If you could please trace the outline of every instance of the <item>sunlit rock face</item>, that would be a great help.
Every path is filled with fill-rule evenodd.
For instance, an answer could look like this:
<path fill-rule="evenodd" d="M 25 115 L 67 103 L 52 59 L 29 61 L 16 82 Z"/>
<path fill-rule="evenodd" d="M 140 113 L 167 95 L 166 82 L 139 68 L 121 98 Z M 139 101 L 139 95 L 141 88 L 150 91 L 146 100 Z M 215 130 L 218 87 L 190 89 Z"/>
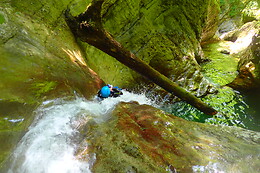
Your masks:
<path fill-rule="evenodd" d="M 203 45 L 204 54 L 212 61 L 204 64 L 202 66 L 205 76 L 214 83 L 224 86 L 229 86 L 239 91 L 251 91 L 256 94 L 260 91 L 255 88 L 259 88 L 259 62 L 258 64 L 259 59 L 255 53 L 256 47 L 259 47 L 256 39 L 259 34 L 259 19 L 256 17 L 259 13 L 259 2 L 254 0 L 250 1 L 220 1 L 221 7 L 220 21 L 218 31 L 215 35 L 219 37 L 219 41 L 212 44 Z M 255 96 L 256 100 L 252 101 L 250 107 L 256 103 L 259 97 Z M 248 113 L 239 113 L 241 118 L 244 115 L 248 115 Z M 247 105 L 244 105 L 244 110 L 246 110 Z M 221 94 L 224 90 L 219 89 Z M 246 116 L 245 120 L 251 116 Z M 239 101 L 236 103 L 244 103 Z M 225 105 L 223 108 L 229 107 Z M 232 102 L 237 99 L 232 99 Z M 235 93 L 233 89 L 233 96 Z M 230 114 L 226 112 L 225 115 Z"/>
<path fill-rule="evenodd" d="M 220 39 L 233 42 L 235 44 L 230 44 L 229 50 L 230 52 L 230 54 L 236 54 L 240 53 L 249 47 L 252 42 L 252 38 L 259 33 L 259 22 L 257 21 L 253 21 L 245 24 L 239 28 L 226 33 L 221 36 Z"/>
<path fill-rule="evenodd" d="M 237 67 L 238 74 L 236 78 L 227 85 L 237 90 L 244 91 L 249 91 L 253 89 L 259 88 L 260 83 L 259 80 L 259 46 L 260 48 L 259 41 L 259 32 L 260 28 L 259 21 L 251 21 L 253 22 L 248 22 L 239 28 L 222 35 L 220 38 L 229 42 L 228 46 L 226 46 L 229 53 L 230 54 L 239 59 Z"/>
<path fill-rule="evenodd" d="M 94 123 L 90 123 L 82 127 L 81 132 L 83 136 L 87 136 L 78 153 L 79 158 L 96 158 L 91 162 L 93 163 L 92 172 L 187 172 L 229 172 L 244 171 L 255 172 L 259 171 L 259 148 L 260 144 L 258 132 L 249 131 L 234 127 L 223 127 L 190 122 L 166 113 L 153 107 L 146 105 L 141 105 L 134 102 L 132 103 L 119 103 L 111 115 L 111 118 L 104 124 L 99 125 Z M 84 147 L 86 141 L 88 146 Z"/>
<path fill-rule="evenodd" d="M 259 6 L 260 8 L 260 2 L 257 0 L 250 0 L 252 1 L 248 1 L 246 6 L 245 7 L 242 12 L 243 16 L 242 17 L 243 20 L 242 20 L 244 23 L 249 22 L 256 20 L 260 21 L 260 11 Z"/>
<path fill-rule="evenodd" d="M 235 79 L 228 85 L 235 89 L 242 91 L 253 91 L 257 89 L 255 92 L 260 89 L 260 76 L 259 70 L 260 66 L 259 62 L 260 56 L 260 38 L 259 31 L 252 37 L 252 41 L 250 45 L 245 52 L 243 52 L 240 56 L 240 60 L 238 65 L 238 69 L 239 73 Z"/>
<path fill-rule="evenodd" d="M 12 100 L 22 102 L 35 102 L 36 98 L 41 98 L 45 96 L 50 96 L 72 94 L 74 90 L 86 97 L 90 97 L 97 91 L 97 87 L 100 81 L 96 74 L 86 65 L 83 56 L 72 35 L 66 25 L 64 19 L 59 19 L 56 24 L 58 26 L 51 26 L 50 21 L 45 23 L 19 12 L 13 7 L 6 4 L 6 8 L 2 9 L 1 13 L 4 19 L 4 21 L 0 25 L 1 31 L 0 35 L 1 65 L 1 72 L 0 76 L 1 84 L 0 88 L 2 92 L 0 97 L 4 100 Z M 59 15 L 63 15 L 61 11 Z"/>

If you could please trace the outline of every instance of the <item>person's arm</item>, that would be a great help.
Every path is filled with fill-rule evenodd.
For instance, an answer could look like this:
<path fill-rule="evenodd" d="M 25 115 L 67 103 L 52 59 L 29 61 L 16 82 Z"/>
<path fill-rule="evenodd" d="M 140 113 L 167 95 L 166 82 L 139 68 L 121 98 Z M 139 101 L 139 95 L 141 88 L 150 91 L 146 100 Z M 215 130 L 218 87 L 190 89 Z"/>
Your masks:
<path fill-rule="evenodd" d="M 114 86 L 113 91 L 114 92 L 111 92 L 113 97 L 117 97 L 124 94 L 123 93 L 121 90 L 123 90 L 117 87 L 116 89 Z"/>

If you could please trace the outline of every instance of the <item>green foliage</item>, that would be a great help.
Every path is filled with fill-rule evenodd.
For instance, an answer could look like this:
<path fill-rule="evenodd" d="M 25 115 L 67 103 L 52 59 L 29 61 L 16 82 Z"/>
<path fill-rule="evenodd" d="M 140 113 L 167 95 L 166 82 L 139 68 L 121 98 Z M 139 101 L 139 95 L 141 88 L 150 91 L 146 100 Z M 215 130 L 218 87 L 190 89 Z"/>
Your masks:
<path fill-rule="evenodd" d="M 240 15 L 240 14 L 245 7 L 247 3 L 248 2 L 252 0 L 243 0 L 245 1 L 237 0 L 220 0 L 220 5 L 222 10 L 225 11 L 227 10 L 229 16 L 232 17 L 239 15 Z"/>
<path fill-rule="evenodd" d="M 244 23 L 249 22 L 255 20 L 260 20 L 259 10 L 260 8 L 260 2 L 254 1 L 250 1 L 243 10 L 242 12 L 243 14 L 243 21 Z"/>

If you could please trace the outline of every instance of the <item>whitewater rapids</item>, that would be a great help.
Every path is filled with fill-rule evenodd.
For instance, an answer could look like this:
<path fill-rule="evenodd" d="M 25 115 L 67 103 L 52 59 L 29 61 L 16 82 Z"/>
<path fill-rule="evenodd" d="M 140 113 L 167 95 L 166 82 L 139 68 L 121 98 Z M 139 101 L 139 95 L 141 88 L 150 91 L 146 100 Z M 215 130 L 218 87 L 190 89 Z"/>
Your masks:
<path fill-rule="evenodd" d="M 123 95 L 117 98 L 109 98 L 100 102 L 95 99 L 92 101 L 86 100 L 83 98 L 77 97 L 73 100 L 67 101 L 63 99 L 57 99 L 44 102 L 35 112 L 35 119 L 28 131 L 21 140 L 13 153 L 11 158 L 12 162 L 7 173 L 90 173 L 90 163 L 79 161 L 74 155 L 77 145 L 72 140 L 77 137 L 78 132 L 72 125 L 80 118 L 82 118 L 82 112 L 88 112 L 87 115 L 94 119 L 98 123 L 106 121 L 110 112 L 114 109 L 115 105 L 122 101 L 126 102 L 135 101 L 139 102 L 139 104 L 147 104 L 151 105 L 154 103 L 143 95 L 133 94 L 125 91 Z"/>

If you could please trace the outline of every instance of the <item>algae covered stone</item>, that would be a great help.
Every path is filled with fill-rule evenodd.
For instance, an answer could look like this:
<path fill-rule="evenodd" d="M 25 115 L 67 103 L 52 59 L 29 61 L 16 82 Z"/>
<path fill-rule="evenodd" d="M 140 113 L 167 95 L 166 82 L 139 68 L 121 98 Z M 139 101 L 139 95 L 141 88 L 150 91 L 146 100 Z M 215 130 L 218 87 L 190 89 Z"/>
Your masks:
<path fill-rule="evenodd" d="M 245 170 L 245 164 L 248 164 L 247 169 L 253 172 L 259 171 L 259 153 L 260 137 L 258 132 L 249 131 L 234 127 L 225 127 L 209 125 L 187 121 L 170 114 L 167 114 L 160 110 L 148 105 L 140 105 L 137 103 L 125 103 L 121 102 L 112 113 L 110 119 L 104 124 L 93 126 L 91 130 L 81 132 L 89 137 L 86 138 L 88 145 L 88 156 L 81 152 L 80 159 L 94 154 L 95 158 L 92 169 L 93 172 L 180 172 L 221 171 L 229 171 L 234 168 L 237 170 Z M 245 159 L 245 163 L 241 162 Z"/>
<path fill-rule="evenodd" d="M 200 73 L 200 68 L 196 59 L 201 59 L 203 56 L 200 46 L 201 35 L 207 15 L 207 9 L 210 4 L 208 0 L 204 1 L 200 0 L 192 1 L 166 1 L 162 0 L 158 1 L 139 1 L 127 0 L 125 1 L 105 1 L 102 13 L 103 25 L 123 46 L 157 70 L 166 76 L 175 81 L 182 86 L 187 87 L 191 80 L 196 79 L 193 89 L 195 91 L 200 90 L 200 84 L 205 84 L 209 85 Z M 111 57 L 83 43 L 86 48 L 87 62 L 100 76 L 104 81 L 128 88 L 133 88 L 137 86 L 143 87 L 140 83 L 145 80 L 142 77 L 118 62 Z M 109 75 L 107 72 L 108 71 L 114 75 Z M 197 92 L 198 97 L 202 94 Z"/>
<path fill-rule="evenodd" d="M 1 143 L 0 164 L 9 155 L 11 150 L 17 143 L 21 137 L 26 131 L 34 116 L 33 112 L 35 108 L 45 100 L 60 97 L 70 97 L 74 98 L 76 93 L 89 98 L 93 97 L 103 81 L 86 65 L 79 47 L 73 37 L 62 16 L 64 8 L 68 5 L 69 1 L 18 1 L 1 1 L 0 4 L 0 63 L 0 121 L 1 125 L 0 134 L 0 139 L 5 142 Z"/>

